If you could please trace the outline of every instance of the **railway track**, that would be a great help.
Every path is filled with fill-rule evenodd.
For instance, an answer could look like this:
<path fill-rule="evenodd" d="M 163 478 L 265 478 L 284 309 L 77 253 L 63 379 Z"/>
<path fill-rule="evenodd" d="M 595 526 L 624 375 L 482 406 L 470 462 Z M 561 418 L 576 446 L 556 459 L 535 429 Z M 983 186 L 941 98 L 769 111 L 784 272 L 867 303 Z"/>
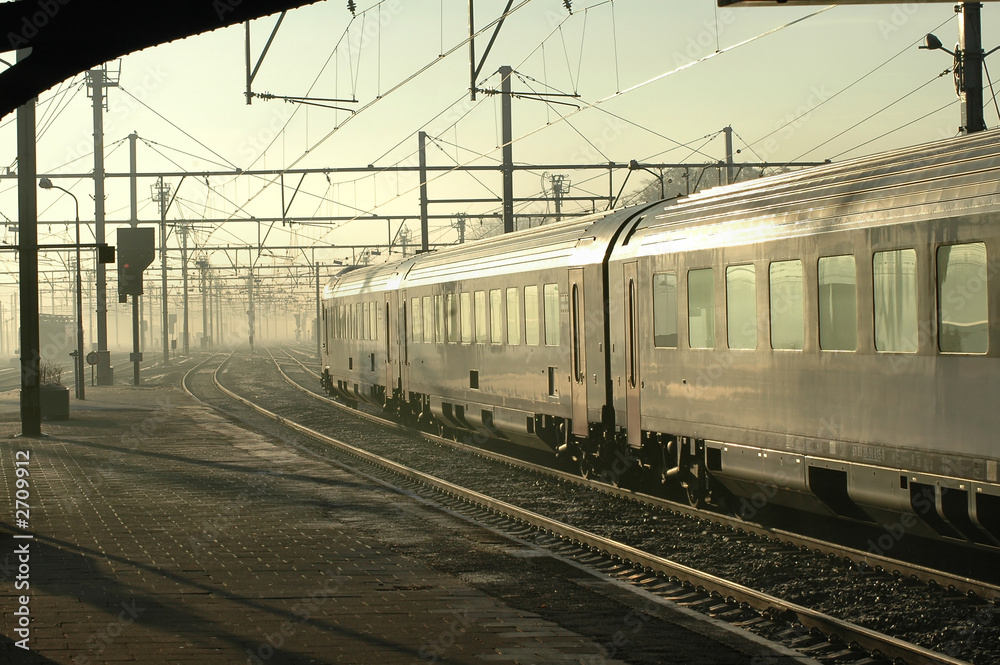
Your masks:
<path fill-rule="evenodd" d="M 875 575 L 884 574 L 916 581 L 926 585 L 939 587 L 994 603 L 1000 602 L 1000 585 L 979 580 L 958 573 L 950 572 L 813 537 L 690 506 L 660 497 L 609 485 L 599 481 L 585 479 L 577 475 L 500 453 L 493 452 L 419 431 L 420 436 L 435 442 L 468 449 L 518 467 L 546 474 L 624 499 L 638 501 L 675 514 L 710 523 L 744 537 L 756 537 L 770 542 L 821 554 Z M 282 372 L 286 382 L 321 401 L 342 409 L 349 408 L 327 397 L 317 389 L 304 385 Z M 397 428 L 398 424 L 374 414 L 350 410 L 362 417 L 384 426 Z M 319 375 L 308 367 L 302 360 L 283 350 L 284 354 L 318 383 Z"/>
<path fill-rule="evenodd" d="M 374 465 L 393 478 L 389 482 L 415 492 L 410 486 L 421 486 L 420 494 L 436 493 L 434 500 L 458 512 L 472 512 L 474 517 L 522 537 L 529 531 L 537 543 L 589 566 L 600 566 L 607 572 L 674 601 L 696 607 L 709 614 L 755 630 L 825 660 L 861 663 L 892 661 L 910 663 L 962 663 L 957 657 L 898 639 L 765 592 L 635 546 L 494 497 L 492 493 L 473 490 L 414 469 L 381 455 L 347 444 L 293 420 L 306 420 L 300 416 L 286 417 L 256 402 L 274 401 L 274 391 L 252 382 L 242 387 L 225 387 L 220 376 L 229 384 L 238 383 L 223 361 L 212 374 L 212 388 L 233 401 L 332 449 L 344 451 L 356 460 L 350 464 Z M 788 545 L 765 541 L 750 532 L 737 532 L 704 520 L 694 523 L 717 538 L 738 542 L 745 539 L 753 540 L 758 553 L 788 549 Z M 933 592 L 949 603 L 966 600 L 938 589 Z M 980 623 L 987 613 L 992 624 L 997 614 L 987 606 L 978 609 Z M 253 358 L 258 375 L 271 359 Z M 622 490 L 603 487 L 628 498 L 641 499 Z M 273 361 L 287 383 L 298 384 Z M 299 388 L 326 402 L 326 398 L 299 384 Z M 878 584 L 880 575 L 873 570 L 868 577 Z M 814 554 L 804 552 L 791 555 L 815 559 Z M 209 389 L 203 371 L 201 392 Z M 945 645 L 948 652 L 957 653 L 959 649 Z M 977 664 L 997 661 L 977 659 Z M 356 423 L 348 430 L 358 433 Z M 574 476 L 574 483 L 585 482 Z M 258 395 L 249 400 L 245 394 Z M 296 361 L 302 372 L 307 369 Z M 349 410 L 352 418 L 358 414 Z"/>

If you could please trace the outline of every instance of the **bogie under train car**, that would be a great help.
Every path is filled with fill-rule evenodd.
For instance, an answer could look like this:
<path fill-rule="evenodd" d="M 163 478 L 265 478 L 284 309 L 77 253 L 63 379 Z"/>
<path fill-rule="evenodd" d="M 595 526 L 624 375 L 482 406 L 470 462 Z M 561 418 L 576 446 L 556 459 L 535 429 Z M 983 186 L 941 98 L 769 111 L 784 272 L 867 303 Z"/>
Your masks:
<path fill-rule="evenodd" d="M 640 475 L 686 491 L 691 501 L 756 506 L 763 502 L 874 523 L 903 523 L 910 532 L 990 547 L 1000 547 L 1000 453 L 995 439 L 1000 419 L 994 404 L 1000 383 L 1000 133 L 991 132 L 709 190 L 701 194 L 592 216 L 340 274 L 326 287 L 323 314 L 323 383 L 331 394 L 384 406 L 406 421 L 504 439 L 568 457 L 586 473 L 615 481 Z"/>

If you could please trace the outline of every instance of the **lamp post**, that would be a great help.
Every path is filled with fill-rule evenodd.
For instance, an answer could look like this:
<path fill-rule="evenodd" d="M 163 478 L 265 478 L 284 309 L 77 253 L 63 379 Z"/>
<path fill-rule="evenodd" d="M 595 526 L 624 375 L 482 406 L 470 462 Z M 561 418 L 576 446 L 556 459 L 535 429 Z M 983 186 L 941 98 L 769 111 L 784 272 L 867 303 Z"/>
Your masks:
<path fill-rule="evenodd" d="M 43 189 L 57 189 L 71 196 L 74 200 L 76 212 L 76 279 L 77 311 L 77 345 L 75 362 L 76 380 L 76 399 L 85 400 L 84 373 L 84 352 L 82 306 L 81 242 L 80 233 L 79 204 L 76 196 L 67 189 L 54 185 L 49 178 L 44 177 L 39 180 L 39 187 Z"/>
<path fill-rule="evenodd" d="M 961 100 L 961 122 L 960 130 L 964 135 L 985 130 L 986 126 L 983 111 L 983 73 L 986 57 L 997 51 L 999 47 L 984 53 L 982 46 L 981 11 L 982 6 L 980 2 L 965 1 L 956 5 L 955 10 L 960 15 L 959 34 L 959 41 L 954 51 L 945 48 L 939 38 L 932 34 L 926 34 L 925 44 L 918 48 L 929 50 L 941 50 L 952 56 L 954 60 L 953 70 L 955 78 L 956 92 Z M 999 114 L 1000 110 L 994 95 L 994 102 Z"/>

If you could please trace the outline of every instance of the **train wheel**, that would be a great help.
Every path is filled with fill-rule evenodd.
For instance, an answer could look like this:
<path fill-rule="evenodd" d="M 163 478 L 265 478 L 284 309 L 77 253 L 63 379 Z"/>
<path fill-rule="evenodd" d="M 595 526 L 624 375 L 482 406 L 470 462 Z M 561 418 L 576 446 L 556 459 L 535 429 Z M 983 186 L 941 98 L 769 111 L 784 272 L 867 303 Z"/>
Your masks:
<path fill-rule="evenodd" d="M 595 468 L 591 456 L 581 450 L 578 456 L 579 472 L 582 477 L 589 480 L 595 478 Z"/>
<path fill-rule="evenodd" d="M 701 494 L 698 490 L 697 482 L 687 482 L 683 484 L 689 505 L 696 508 L 702 506 L 702 499 Z"/>
<path fill-rule="evenodd" d="M 685 491 L 689 505 L 698 508 L 707 506 L 706 497 L 706 484 L 704 479 L 701 475 L 699 466 L 696 464 L 687 469 L 685 473 L 687 479 L 681 484 Z"/>

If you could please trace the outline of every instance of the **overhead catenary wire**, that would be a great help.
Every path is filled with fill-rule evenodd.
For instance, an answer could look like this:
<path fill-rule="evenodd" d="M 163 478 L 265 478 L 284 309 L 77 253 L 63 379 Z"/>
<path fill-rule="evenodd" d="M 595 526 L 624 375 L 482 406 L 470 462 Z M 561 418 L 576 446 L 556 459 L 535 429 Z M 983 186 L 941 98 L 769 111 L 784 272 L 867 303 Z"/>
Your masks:
<path fill-rule="evenodd" d="M 481 158 L 488 158 L 488 154 L 484 155 L 483 156 L 482 154 L 478 156 Z M 573 131 L 578 131 L 572 124 L 571 122 L 566 123 L 571 125 L 570 126 L 575 130 Z M 621 87 L 618 85 L 616 85 L 616 89 Z M 247 201 L 247 203 L 243 205 L 245 205 L 249 203 L 249 201 Z M 612 6 L 613 8 L 613 3 L 610 3 Z M 314 145 L 318 145 L 319 142 L 316 143 L 318 144 L 314 144 Z M 273 184 L 273 183 L 274 182 L 270 183 Z M 603 110 L 605 109 L 600 109 Z M 631 123 L 634 124 L 636 123 Z"/>
<path fill-rule="evenodd" d="M 851 152 L 891 134 L 901 130 L 924 119 L 951 107 L 960 102 L 960 99 L 954 99 L 932 111 L 921 116 L 909 122 L 894 128 L 882 134 L 831 157 L 831 159 L 835 159 Z"/>
<path fill-rule="evenodd" d="M 623 91 L 584 105 L 574 111 L 560 116 L 554 123 L 533 129 L 513 140 L 516 143 L 536 134 L 541 131 L 578 113 L 601 106 L 609 101 L 638 90 L 714 57 L 721 55 L 798 24 L 836 8 L 832 6 L 822 8 L 805 16 L 798 18 L 727 47 L 632 86 Z M 407 82 L 417 77 L 436 63 L 431 63 L 424 66 L 395 86 L 390 92 L 400 89 Z M 471 163 L 470 161 L 441 172 L 433 178 L 429 178 L 429 182 L 443 177 Z M 341 125 L 332 130 L 312 147 L 313 150 L 331 137 L 345 125 Z M 367 209 L 364 215 L 374 214 L 383 204 Z M 450 49 L 449 54 L 454 52 L 466 44 L 467 40 Z M 525 0 L 507 14 L 515 12 L 531 0 Z M 262 188 L 243 205 L 246 205 L 262 193 Z M 380 100 L 374 100 L 363 107 L 359 112 L 370 107 Z M 294 167 L 305 155 L 294 161 L 288 168 Z M 419 187 L 418 185 L 403 193 L 408 194 Z M 493 150 L 483 154 L 481 156 L 500 150 L 499 146 Z M 358 215 L 354 219 L 359 219 L 362 215 Z M 277 179 L 272 179 L 271 184 Z"/>
<path fill-rule="evenodd" d="M 206 150 L 232 168 L 237 169 L 238 167 L 226 158 L 210 148 L 201 141 L 148 105 L 125 88 L 119 84 L 118 89 L 123 92 L 145 108 Z"/>
<path fill-rule="evenodd" d="M 840 132 L 796 157 L 791 161 L 799 161 L 805 156 L 828 144 L 890 108 L 946 75 L 951 73 L 952 69 L 946 69 L 939 74 L 912 90 L 903 95 Z"/>
<path fill-rule="evenodd" d="M 779 131 L 803 118 L 822 106 L 830 102 L 860 83 L 904 54 L 911 51 L 913 46 L 921 43 L 925 40 L 923 35 L 917 39 L 909 43 L 905 47 L 840 90 L 816 103 L 787 121 L 778 125 L 775 129 L 747 145 L 749 147 L 759 144 Z M 952 19 L 948 19 L 927 32 L 935 32 Z"/>
<path fill-rule="evenodd" d="M 335 127 L 312 145 L 308 149 L 285 168 L 292 169 L 310 154 L 340 131 L 363 112 L 371 108 L 422 75 L 452 54 L 458 51 L 468 44 L 469 39 L 479 36 L 490 29 L 503 18 L 516 12 L 531 2 L 533 0 L 524 0 L 514 7 L 503 16 L 486 25 L 469 38 L 464 39 L 444 54 L 425 64 L 418 69 L 395 84 L 382 95 L 370 101 L 341 123 Z M 268 183 L 248 199 L 244 205 L 248 204 L 257 198 L 270 186 L 277 182 L 277 178 L 272 178 Z"/>

